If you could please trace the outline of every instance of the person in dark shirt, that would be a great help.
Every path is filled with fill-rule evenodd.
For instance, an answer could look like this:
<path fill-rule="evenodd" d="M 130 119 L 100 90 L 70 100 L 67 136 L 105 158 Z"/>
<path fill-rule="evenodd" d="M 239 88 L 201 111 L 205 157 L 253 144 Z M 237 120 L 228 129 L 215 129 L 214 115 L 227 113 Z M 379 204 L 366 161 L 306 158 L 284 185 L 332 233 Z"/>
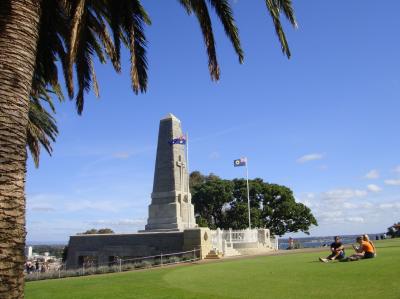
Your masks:
<path fill-rule="evenodd" d="M 345 256 L 344 246 L 343 245 L 341 241 L 339 236 L 335 236 L 334 238 L 334 242 L 332 243 L 330 247 L 331 249 L 331 254 L 326 258 L 321 258 L 320 256 L 319 260 L 322 262 L 328 262 L 334 260 L 340 260 L 344 258 Z"/>

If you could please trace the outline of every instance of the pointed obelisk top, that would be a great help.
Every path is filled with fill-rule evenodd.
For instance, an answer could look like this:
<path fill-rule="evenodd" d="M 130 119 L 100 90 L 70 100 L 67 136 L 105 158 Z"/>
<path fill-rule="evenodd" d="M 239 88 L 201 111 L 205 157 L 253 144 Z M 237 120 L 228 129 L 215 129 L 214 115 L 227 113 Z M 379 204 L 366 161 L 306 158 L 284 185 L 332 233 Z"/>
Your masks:
<path fill-rule="evenodd" d="M 176 116 L 171 113 L 169 113 L 161 120 L 166 120 L 170 119 L 180 122 L 180 121 Z"/>

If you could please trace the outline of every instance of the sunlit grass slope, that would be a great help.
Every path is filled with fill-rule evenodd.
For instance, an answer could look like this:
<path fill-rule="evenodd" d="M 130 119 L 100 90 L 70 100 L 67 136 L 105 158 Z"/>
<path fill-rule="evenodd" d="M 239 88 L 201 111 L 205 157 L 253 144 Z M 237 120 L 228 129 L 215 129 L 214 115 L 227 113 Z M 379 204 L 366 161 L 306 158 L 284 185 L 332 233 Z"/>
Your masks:
<path fill-rule="evenodd" d="M 387 299 L 400 298 L 400 239 L 377 242 L 378 255 L 376 259 L 342 263 L 338 262 L 325 264 L 317 261 L 317 257 L 326 253 L 300 253 L 285 255 L 260 257 L 243 259 L 227 260 L 220 262 L 151 270 L 56 280 L 32 282 L 26 284 L 26 299 L 89 298 L 152 298 L 275 298 L 294 298 L 298 299 L 305 298 L 347 298 L 383 298 Z"/>

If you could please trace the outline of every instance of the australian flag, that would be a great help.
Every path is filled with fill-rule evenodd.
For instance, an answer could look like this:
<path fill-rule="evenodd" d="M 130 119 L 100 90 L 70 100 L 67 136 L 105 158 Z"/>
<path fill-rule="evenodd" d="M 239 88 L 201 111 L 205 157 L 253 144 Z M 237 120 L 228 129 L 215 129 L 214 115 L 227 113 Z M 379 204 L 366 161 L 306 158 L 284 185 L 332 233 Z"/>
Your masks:
<path fill-rule="evenodd" d="M 184 135 L 181 136 L 177 138 L 174 138 L 169 141 L 169 144 L 172 145 L 176 144 L 185 145 L 186 143 L 186 136 Z"/>
<path fill-rule="evenodd" d="M 247 162 L 247 158 L 245 157 L 243 158 L 242 158 L 234 160 L 234 167 L 245 166 L 246 166 Z"/>

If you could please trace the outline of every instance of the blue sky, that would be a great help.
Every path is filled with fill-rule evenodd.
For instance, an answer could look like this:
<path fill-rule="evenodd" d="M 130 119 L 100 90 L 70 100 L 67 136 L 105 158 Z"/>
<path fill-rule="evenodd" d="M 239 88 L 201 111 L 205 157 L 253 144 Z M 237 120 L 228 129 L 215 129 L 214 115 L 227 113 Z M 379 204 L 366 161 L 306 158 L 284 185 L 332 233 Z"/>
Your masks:
<path fill-rule="evenodd" d="M 297 200 L 309 205 L 319 222 L 319 226 L 311 229 L 312 235 L 323 235 L 382 232 L 395 221 L 400 221 L 400 167 L 399 146 L 400 43 L 398 37 L 400 1 L 392 0 L 385 1 L 385 6 L 373 0 L 294 1 L 299 27 L 296 31 L 284 23 L 293 56 L 289 61 L 282 55 L 271 21 L 261 0 L 237 0 L 232 2 L 245 53 L 245 62 L 241 66 L 220 25 L 213 16 L 218 55 L 221 68 L 221 80 L 217 83 L 210 81 L 205 51 L 197 21 L 186 14 L 176 1 L 147 1 L 143 2 L 154 23 L 146 31 L 149 42 L 149 91 L 136 97 L 130 89 L 128 52 L 123 51 L 123 75 L 115 74 L 110 65 L 96 65 L 101 97 L 97 100 L 92 93 L 87 95 L 83 116 L 77 116 L 72 101 L 57 105 L 57 117 L 60 134 L 54 147 L 54 156 L 42 155 L 40 168 L 36 170 L 29 158 L 27 181 L 27 241 L 68 241 L 68 236 L 91 228 L 111 227 L 117 232 L 133 232 L 144 227 L 152 187 L 159 120 L 170 111 L 182 120 L 183 128 L 190 136 L 190 168 L 205 173 L 214 173 L 224 178 L 243 177 L 242 169 L 233 168 L 232 160 L 244 156 L 248 156 L 250 177 L 260 177 L 269 182 L 286 185 L 294 191 Z"/>

